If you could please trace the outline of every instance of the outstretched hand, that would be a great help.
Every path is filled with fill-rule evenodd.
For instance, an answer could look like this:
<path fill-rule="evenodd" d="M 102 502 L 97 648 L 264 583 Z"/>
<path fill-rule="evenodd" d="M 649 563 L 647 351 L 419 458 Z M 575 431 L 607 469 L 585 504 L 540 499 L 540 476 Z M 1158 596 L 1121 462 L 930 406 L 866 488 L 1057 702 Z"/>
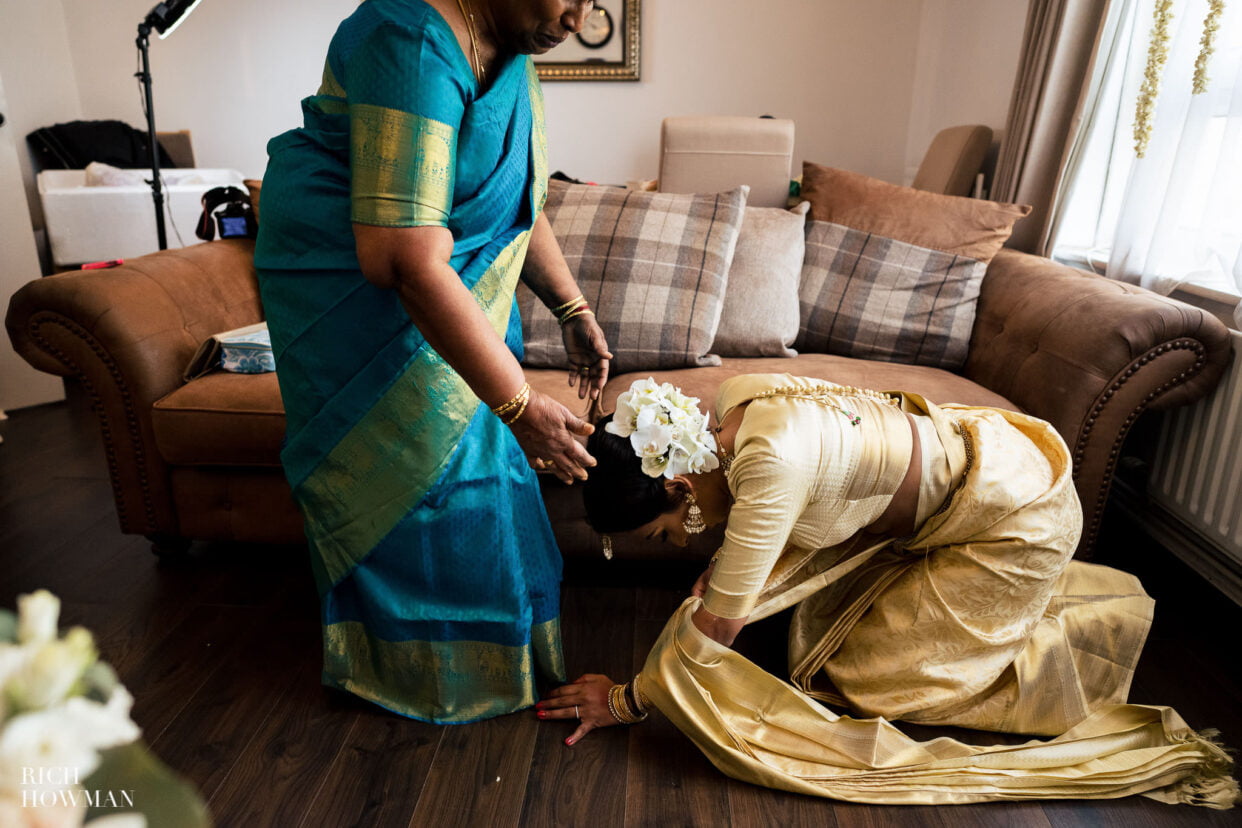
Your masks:
<path fill-rule="evenodd" d="M 587 480 L 587 469 L 597 464 L 578 438 L 588 437 L 594 430 L 593 426 L 575 415 L 567 408 L 550 397 L 532 389 L 527 407 L 520 418 L 509 426 L 535 469 L 552 471 L 563 483 L 570 484 L 576 479 Z"/>
<path fill-rule="evenodd" d="M 592 313 L 572 317 L 562 325 L 562 338 L 570 365 L 568 382 L 571 387 L 577 386 L 579 399 L 597 399 L 607 381 L 612 354 L 609 350 L 605 336 Z"/>
<path fill-rule="evenodd" d="M 608 705 L 608 693 L 615 683 L 606 676 L 598 674 L 584 674 L 571 683 L 555 689 L 536 705 L 537 716 L 542 720 L 579 720 L 578 726 L 565 741 L 566 745 L 572 746 L 593 729 L 621 724 L 610 712 Z"/>

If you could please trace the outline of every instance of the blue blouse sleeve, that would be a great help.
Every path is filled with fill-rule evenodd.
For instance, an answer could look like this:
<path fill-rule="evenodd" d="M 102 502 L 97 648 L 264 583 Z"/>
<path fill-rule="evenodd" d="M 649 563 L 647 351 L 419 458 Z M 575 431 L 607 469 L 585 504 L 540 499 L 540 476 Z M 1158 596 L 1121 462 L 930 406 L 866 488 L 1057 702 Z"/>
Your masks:
<path fill-rule="evenodd" d="M 376 26 L 351 52 L 344 62 L 342 86 L 348 102 L 350 129 L 351 218 L 356 223 L 391 227 L 446 226 L 452 207 L 457 135 L 471 90 L 472 77 L 463 72 L 464 56 L 448 27 L 430 22 L 418 28 L 387 21 Z"/>

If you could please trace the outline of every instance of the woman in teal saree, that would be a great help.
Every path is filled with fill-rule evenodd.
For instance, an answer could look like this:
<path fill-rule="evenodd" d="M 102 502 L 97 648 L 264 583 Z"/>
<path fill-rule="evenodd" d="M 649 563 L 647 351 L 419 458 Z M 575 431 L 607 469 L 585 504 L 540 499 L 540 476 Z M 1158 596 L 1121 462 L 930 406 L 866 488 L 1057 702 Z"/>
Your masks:
<path fill-rule="evenodd" d="M 581 0 L 474 0 L 474 6 L 438 0 L 367 0 L 339 28 L 330 47 L 319 92 L 303 102 L 305 125 L 271 141 L 255 260 L 288 420 L 282 464 L 302 513 L 321 601 L 325 682 L 412 718 L 461 724 L 533 705 L 539 681 L 563 680 L 558 614 L 561 563 L 532 467 L 546 464 L 564 480 L 582 479 L 593 461 L 577 441 L 591 427 L 523 382 L 521 327 L 513 295 L 519 275 L 551 307 L 560 309 L 572 378 L 582 395 L 597 394 L 606 379 L 609 353 L 541 213 L 548 180 L 541 91 L 529 54 L 575 30 L 590 4 Z"/>

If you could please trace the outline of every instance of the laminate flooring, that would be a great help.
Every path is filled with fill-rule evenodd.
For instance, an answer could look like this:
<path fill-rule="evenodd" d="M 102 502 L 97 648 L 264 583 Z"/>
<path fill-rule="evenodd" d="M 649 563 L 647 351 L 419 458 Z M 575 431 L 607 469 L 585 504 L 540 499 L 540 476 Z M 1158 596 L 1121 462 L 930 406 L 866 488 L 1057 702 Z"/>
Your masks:
<path fill-rule="evenodd" d="M 15 411 L 0 430 L 0 606 L 12 607 L 17 594 L 47 587 L 63 599 L 62 625 L 87 625 L 135 698 L 134 717 L 160 759 L 196 784 L 220 826 L 793 826 L 1123 826 L 1240 825 L 1242 813 L 1163 805 L 1140 797 L 1100 802 L 1041 802 L 933 807 L 855 805 L 773 791 L 725 778 L 676 729 L 657 714 L 644 725 L 598 731 L 571 749 L 562 744 L 568 725 L 539 722 L 530 711 L 466 726 L 442 727 L 407 720 L 320 686 L 316 594 L 303 548 L 197 544 L 185 563 L 159 563 L 143 538 L 119 533 L 94 418 L 73 402 Z M 1135 571 L 1158 600 L 1157 617 L 1134 684 L 1131 700 L 1174 705 L 1194 728 L 1219 727 L 1227 744 L 1242 745 L 1242 668 L 1237 657 L 1242 612 L 1157 545 L 1110 515 L 1097 560 Z M 697 573 L 692 565 L 576 562 L 567 565 L 562 617 L 570 675 L 599 671 L 620 679 L 632 674 Z M 785 655 L 781 617 L 749 627 L 741 641 L 746 655 L 779 671 Z M 955 737 L 994 744 L 995 735 L 949 730 Z"/>

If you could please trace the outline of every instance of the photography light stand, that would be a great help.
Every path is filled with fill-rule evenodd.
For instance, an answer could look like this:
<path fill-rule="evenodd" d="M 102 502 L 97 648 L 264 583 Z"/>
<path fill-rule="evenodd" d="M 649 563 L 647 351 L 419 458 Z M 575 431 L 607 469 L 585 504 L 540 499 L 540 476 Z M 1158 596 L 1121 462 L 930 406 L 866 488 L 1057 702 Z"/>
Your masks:
<path fill-rule="evenodd" d="M 157 138 L 153 106 L 152 80 L 149 55 L 149 38 L 152 31 L 156 31 L 161 39 L 167 38 L 202 0 L 169 0 L 157 4 L 138 26 L 137 47 L 141 57 L 141 70 L 135 74 L 143 88 L 144 109 L 147 125 L 152 175 L 151 184 L 155 210 L 158 247 L 160 251 L 168 249 L 164 210 L 164 195 L 160 173 L 159 146 Z"/>
<path fill-rule="evenodd" d="M 159 152 L 153 108 L 152 79 L 150 71 L 149 52 L 149 35 L 153 28 L 144 21 L 138 27 L 137 47 L 141 56 L 141 70 L 136 74 L 143 88 L 150 155 L 150 162 L 152 174 L 151 184 L 155 210 L 158 247 L 161 251 L 167 249 L 167 238 L 164 211 L 164 195 L 161 181 L 160 170 Z"/>

